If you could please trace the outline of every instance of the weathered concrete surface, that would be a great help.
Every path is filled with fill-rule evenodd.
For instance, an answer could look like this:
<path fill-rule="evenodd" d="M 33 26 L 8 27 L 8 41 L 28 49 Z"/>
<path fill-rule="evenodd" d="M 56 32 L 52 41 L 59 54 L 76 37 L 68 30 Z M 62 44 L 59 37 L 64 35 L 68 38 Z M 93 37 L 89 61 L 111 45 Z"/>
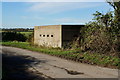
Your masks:
<path fill-rule="evenodd" d="M 60 47 L 60 48 L 65 46 L 66 44 L 67 43 L 74 40 L 74 38 L 78 36 L 80 32 L 81 27 L 85 26 L 83 25 L 51 25 L 47 26 L 35 26 L 34 29 L 34 44 L 39 45 L 50 47 Z"/>
<path fill-rule="evenodd" d="M 5 51 L 10 52 L 10 54 L 15 53 L 17 56 L 17 54 L 25 56 L 30 56 L 35 58 L 41 61 L 42 62 L 37 64 L 37 62 L 32 65 L 32 67 L 29 67 L 30 71 L 33 67 L 34 68 L 41 73 L 42 73 L 47 76 L 50 76 L 51 78 L 118 78 L 118 71 L 117 69 L 113 69 L 101 67 L 85 64 L 75 62 L 71 61 L 70 61 L 63 59 L 48 55 L 36 52 L 26 50 L 17 48 L 9 47 L 2 46 L 4 47 L 2 48 L 4 52 Z M 74 71 L 79 73 L 77 74 L 76 72 L 76 75 L 71 74 L 68 72 L 72 71 L 70 72 Z M 93 80 L 95 79 L 91 79 Z"/>
<path fill-rule="evenodd" d="M 38 45 L 46 46 L 51 47 L 61 47 L 61 40 L 62 42 L 61 37 L 61 25 L 51 25 L 47 26 L 35 26 L 34 31 L 34 43 Z"/>

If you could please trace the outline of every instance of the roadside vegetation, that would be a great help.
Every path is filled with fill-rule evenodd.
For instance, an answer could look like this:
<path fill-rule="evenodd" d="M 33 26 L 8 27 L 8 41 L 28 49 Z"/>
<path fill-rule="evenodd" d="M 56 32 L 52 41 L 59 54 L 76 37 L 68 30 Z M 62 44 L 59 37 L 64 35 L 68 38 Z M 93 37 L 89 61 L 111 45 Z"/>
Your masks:
<path fill-rule="evenodd" d="M 120 53 L 120 28 L 119 30 L 120 24 L 120 2 L 109 2 L 109 3 L 112 7 L 113 5 L 114 11 L 110 11 L 106 13 L 102 13 L 97 11 L 93 14 L 94 18 L 93 21 L 88 23 L 81 29 L 80 34 L 77 39 L 72 42 L 71 43 L 70 45 L 66 46 L 66 48 L 65 49 L 55 48 L 50 48 L 43 46 L 37 46 L 33 44 L 34 39 L 32 38 L 34 37 L 33 30 L 27 30 L 27 31 L 23 29 L 22 30 L 18 29 L 17 33 L 14 29 L 12 30 L 4 30 L 4 33 L 2 30 L 3 37 L 2 35 L 3 40 L 0 44 L 7 46 L 11 46 L 21 48 L 44 53 L 51 55 L 56 56 L 70 60 L 76 61 L 78 62 L 101 66 L 115 68 L 120 68 L 119 66 L 120 57 L 119 59 Z M 18 37 L 16 38 L 15 36 L 17 35 Z M 18 36 L 21 35 L 21 38 Z M 10 35 L 11 34 L 13 35 Z"/>
<path fill-rule="evenodd" d="M 74 50 L 75 49 L 78 48 L 83 51 L 93 53 L 101 54 L 105 54 L 107 56 L 120 56 L 120 14 L 119 16 L 120 12 L 120 1 L 118 2 L 108 2 L 114 9 L 114 11 L 110 11 L 106 13 L 102 13 L 97 11 L 92 15 L 94 16 L 93 21 L 88 23 L 81 29 L 79 37 L 74 41 L 73 42 L 72 46 Z"/>
<path fill-rule="evenodd" d="M 49 48 L 34 46 L 31 45 L 27 42 L 3 42 L 1 43 L 0 44 L 1 44 L 5 46 L 11 46 L 20 48 L 27 49 L 33 51 L 45 53 L 50 55 L 55 56 L 62 58 L 69 59 L 67 60 L 72 60 L 78 62 L 85 63 L 89 64 L 102 66 L 107 67 L 114 68 L 118 68 L 119 64 L 119 60 L 120 60 L 117 56 L 107 56 L 103 54 L 102 55 L 100 54 L 92 53 L 92 54 L 85 52 L 84 52 L 77 50 L 62 50 L 58 48 Z"/>

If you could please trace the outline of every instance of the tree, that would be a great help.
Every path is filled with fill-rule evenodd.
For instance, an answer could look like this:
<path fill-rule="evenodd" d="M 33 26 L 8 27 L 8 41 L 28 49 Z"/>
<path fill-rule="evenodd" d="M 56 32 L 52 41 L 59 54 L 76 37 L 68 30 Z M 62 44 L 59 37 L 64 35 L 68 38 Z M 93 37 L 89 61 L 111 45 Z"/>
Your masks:
<path fill-rule="evenodd" d="M 110 2 L 107 0 L 107 1 L 114 9 L 115 14 L 114 12 L 115 16 L 115 23 L 117 28 L 118 26 L 118 30 L 120 26 L 120 1 L 116 2 L 114 1 L 116 0 L 114 0 L 111 2 Z"/>
<path fill-rule="evenodd" d="M 113 11 L 108 12 L 105 14 L 99 13 L 101 12 L 95 11 L 97 12 L 92 15 L 94 15 L 94 19 L 93 20 L 97 21 L 98 24 L 101 25 L 105 26 L 107 30 L 108 27 L 112 27 L 111 26 L 113 23 L 113 17 L 114 19 L 112 12 Z"/>
<path fill-rule="evenodd" d="M 106 54 L 111 55 L 116 55 L 116 53 L 117 53 L 119 49 L 118 49 L 119 47 L 118 42 L 119 44 L 118 37 L 118 31 L 120 31 L 118 28 L 118 25 L 116 25 L 117 23 L 115 21 L 115 14 L 114 16 L 112 12 L 114 11 L 111 11 L 104 14 L 100 12 L 96 11 L 97 12 L 93 14 L 94 16 L 93 22 L 89 22 L 84 28 L 86 28 L 81 30 L 84 35 L 82 39 L 79 41 L 83 41 L 81 42 L 80 43 L 81 47 L 83 51 L 88 51 L 86 50 L 94 51 L 94 52 Z"/>

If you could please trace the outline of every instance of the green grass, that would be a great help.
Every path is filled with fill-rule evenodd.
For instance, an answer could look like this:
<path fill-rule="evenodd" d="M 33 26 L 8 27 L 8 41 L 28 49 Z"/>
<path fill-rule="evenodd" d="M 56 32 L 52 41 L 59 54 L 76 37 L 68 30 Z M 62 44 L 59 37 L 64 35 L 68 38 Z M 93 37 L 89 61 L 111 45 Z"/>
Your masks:
<path fill-rule="evenodd" d="M 96 53 L 92 54 L 85 52 L 84 53 L 76 50 L 62 50 L 58 48 L 47 48 L 35 46 L 28 45 L 30 44 L 26 42 L 1 42 L 0 44 L 7 46 L 11 46 L 20 48 L 27 49 L 32 51 L 41 52 L 51 55 L 67 59 L 72 60 L 83 63 L 92 64 L 101 66 L 114 68 L 118 68 L 120 59 L 118 57 L 112 56 L 107 56 L 99 54 Z"/>

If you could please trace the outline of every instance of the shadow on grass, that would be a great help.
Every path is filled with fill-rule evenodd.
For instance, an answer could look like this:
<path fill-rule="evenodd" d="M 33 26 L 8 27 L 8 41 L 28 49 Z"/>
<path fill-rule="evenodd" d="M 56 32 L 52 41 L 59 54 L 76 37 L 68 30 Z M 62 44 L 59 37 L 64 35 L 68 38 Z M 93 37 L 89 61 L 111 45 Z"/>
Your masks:
<path fill-rule="evenodd" d="M 45 61 L 39 61 L 34 58 L 28 56 L 24 56 L 12 54 L 8 54 L 4 53 L 3 55 L 2 53 L 2 60 L 3 66 L 2 64 L 3 69 L 2 80 L 42 80 L 46 79 L 44 78 L 39 74 L 36 72 L 35 72 L 28 70 L 28 67 L 30 67 L 30 65 L 34 64 L 35 66 L 36 63 L 40 63 Z"/>

